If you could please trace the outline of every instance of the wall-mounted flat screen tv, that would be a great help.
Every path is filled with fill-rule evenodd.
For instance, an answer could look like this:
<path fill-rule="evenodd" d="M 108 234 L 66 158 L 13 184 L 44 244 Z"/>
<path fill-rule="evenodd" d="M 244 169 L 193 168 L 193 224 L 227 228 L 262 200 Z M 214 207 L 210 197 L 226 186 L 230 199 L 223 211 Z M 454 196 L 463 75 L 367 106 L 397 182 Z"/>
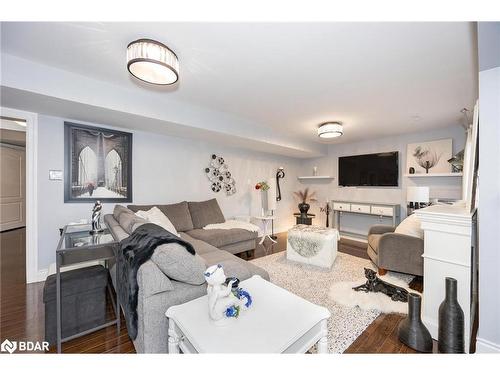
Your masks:
<path fill-rule="evenodd" d="M 399 174 L 398 161 L 398 151 L 381 153 L 339 157 L 338 167 L 339 175 L 339 186 L 379 186 L 383 187 L 394 186 L 398 186 L 398 178 Z"/>

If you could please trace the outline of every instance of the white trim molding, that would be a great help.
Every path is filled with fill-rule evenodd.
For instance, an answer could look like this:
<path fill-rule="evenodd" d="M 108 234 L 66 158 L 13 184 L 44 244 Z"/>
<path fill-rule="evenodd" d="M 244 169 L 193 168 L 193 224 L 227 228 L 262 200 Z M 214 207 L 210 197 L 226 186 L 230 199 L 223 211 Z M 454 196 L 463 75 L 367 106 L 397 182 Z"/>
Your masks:
<path fill-rule="evenodd" d="M 30 112 L 4 107 L 0 107 L 1 116 L 16 118 L 26 120 L 26 282 L 31 283 L 40 281 L 40 273 L 38 269 L 38 211 L 37 182 L 38 128 L 38 114 Z"/>
<path fill-rule="evenodd" d="M 500 354 L 500 344 L 494 343 L 487 340 L 481 338 L 477 338 L 476 345 L 476 353 L 482 354 L 483 353 L 491 353 Z"/>

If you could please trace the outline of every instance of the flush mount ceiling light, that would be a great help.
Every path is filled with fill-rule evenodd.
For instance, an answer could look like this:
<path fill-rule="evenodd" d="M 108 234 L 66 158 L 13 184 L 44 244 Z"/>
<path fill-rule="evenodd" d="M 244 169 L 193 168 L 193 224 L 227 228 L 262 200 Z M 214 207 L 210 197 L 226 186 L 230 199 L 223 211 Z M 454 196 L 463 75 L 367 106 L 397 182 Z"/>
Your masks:
<path fill-rule="evenodd" d="M 149 39 L 139 39 L 127 45 L 127 70 L 135 77 L 146 82 L 158 85 L 170 85 L 176 82 L 179 76 L 179 63 L 176 54 L 165 45 L 157 41 Z"/>
<path fill-rule="evenodd" d="M 341 122 L 328 122 L 321 124 L 318 129 L 318 136 L 321 138 L 334 138 L 339 137 L 343 135 L 343 126 Z"/>

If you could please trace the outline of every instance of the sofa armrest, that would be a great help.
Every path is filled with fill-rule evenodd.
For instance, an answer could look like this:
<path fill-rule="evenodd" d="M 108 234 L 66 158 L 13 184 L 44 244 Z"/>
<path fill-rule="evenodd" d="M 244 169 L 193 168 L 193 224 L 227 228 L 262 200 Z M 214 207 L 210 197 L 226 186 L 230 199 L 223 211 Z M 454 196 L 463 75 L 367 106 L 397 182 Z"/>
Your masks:
<path fill-rule="evenodd" d="M 387 233 L 382 235 L 379 241 L 378 252 L 378 257 L 379 267 L 386 269 L 417 275 L 422 275 L 423 271 L 423 260 L 422 255 L 424 251 L 424 240 L 420 238 L 396 233 Z"/>
<path fill-rule="evenodd" d="M 395 228 L 395 227 L 387 225 L 375 225 L 371 227 L 370 228 L 368 234 L 368 235 L 375 234 L 384 234 L 390 232 L 394 232 Z"/>

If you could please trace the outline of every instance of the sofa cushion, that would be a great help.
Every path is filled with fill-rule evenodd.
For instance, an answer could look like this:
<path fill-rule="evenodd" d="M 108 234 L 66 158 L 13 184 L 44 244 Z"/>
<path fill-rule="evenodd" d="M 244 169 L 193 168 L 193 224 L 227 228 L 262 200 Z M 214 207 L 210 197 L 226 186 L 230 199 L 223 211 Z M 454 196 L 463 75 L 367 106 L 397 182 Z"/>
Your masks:
<path fill-rule="evenodd" d="M 209 224 L 225 223 L 225 219 L 223 214 L 216 199 L 215 198 L 210 200 L 199 202 L 188 202 L 188 205 L 192 220 L 194 229 L 200 229 L 204 227 Z"/>
<path fill-rule="evenodd" d="M 136 215 L 143 218 L 149 222 L 160 226 L 174 235 L 178 236 L 178 232 L 176 230 L 174 226 L 168 218 L 158 207 L 154 206 L 150 210 L 146 211 L 140 210 L 136 212 Z"/>
<path fill-rule="evenodd" d="M 372 234 L 368 236 L 368 243 L 374 252 L 378 254 L 378 250 L 380 239 L 382 235 L 380 234 Z"/>
<path fill-rule="evenodd" d="M 403 220 L 395 229 L 394 233 L 397 233 L 415 237 L 422 239 L 424 238 L 424 233 L 421 227 L 421 223 L 416 214 L 412 214 Z"/>
<path fill-rule="evenodd" d="M 190 243 L 194 248 L 197 254 L 201 255 L 203 257 L 204 254 L 211 252 L 220 251 L 219 249 L 201 240 L 196 239 L 190 236 L 184 232 L 182 232 L 178 234 L 182 239 Z"/>
<path fill-rule="evenodd" d="M 263 269 L 255 265 L 251 262 L 246 261 L 225 251 L 218 250 L 218 251 L 203 254 L 202 257 L 208 267 L 215 264 L 221 264 L 227 277 L 233 276 L 237 277 L 242 281 L 247 279 L 254 275 L 259 275 L 269 281 L 269 274 Z"/>
<path fill-rule="evenodd" d="M 137 276 L 138 280 L 138 283 L 141 287 L 145 297 L 148 297 L 160 293 L 173 290 L 174 288 L 170 280 L 159 268 L 155 263 L 151 261 L 147 261 L 141 266 Z"/>
<path fill-rule="evenodd" d="M 185 201 L 178 203 L 174 204 L 162 205 L 128 205 L 127 207 L 131 210 L 135 212 L 140 211 L 138 210 L 146 211 L 150 209 L 155 206 L 159 208 L 168 218 L 172 223 L 177 231 L 180 232 L 188 231 L 194 229 L 193 223 L 191 217 L 187 201 Z"/>
<path fill-rule="evenodd" d="M 204 283 L 205 279 L 203 274 L 206 268 L 203 259 L 197 254 L 191 255 L 182 245 L 175 243 L 169 243 L 157 247 L 152 256 L 151 259 L 165 275 L 174 280 L 194 285 L 200 285 Z"/>
<path fill-rule="evenodd" d="M 129 234 L 130 234 L 139 226 L 148 222 L 144 219 L 136 215 L 132 212 L 131 211 L 129 212 L 123 212 L 119 214 L 119 216 L 118 221 L 121 227 Z"/>
<path fill-rule="evenodd" d="M 257 238 L 258 234 L 256 232 L 252 232 L 242 229 L 213 229 L 209 230 L 199 229 L 194 229 L 187 232 L 188 235 L 196 239 L 198 239 L 208 243 L 218 248 L 223 246 Z"/>
<path fill-rule="evenodd" d="M 121 214 L 125 212 L 133 213 L 134 212 L 124 206 L 120 205 L 115 205 L 114 209 L 113 210 L 113 217 L 118 221 Z"/>

